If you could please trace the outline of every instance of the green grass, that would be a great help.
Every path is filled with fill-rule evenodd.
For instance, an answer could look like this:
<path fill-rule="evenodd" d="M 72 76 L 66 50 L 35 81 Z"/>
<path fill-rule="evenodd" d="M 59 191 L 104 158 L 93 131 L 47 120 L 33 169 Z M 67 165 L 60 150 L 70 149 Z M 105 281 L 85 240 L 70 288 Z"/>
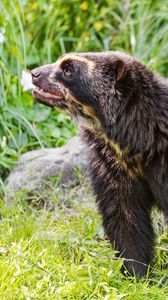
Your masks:
<path fill-rule="evenodd" d="M 168 238 L 165 233 L 159 239 L 157 234 L 156 259 L 152 275 L 142 280 L 138 281 L 134 278 L 125 278 L 120 272 L 120 268 L 123 260 L 115 258 L 115 252 L 111 247 L 108 241 L 104 240 L 100 217 L 92 205 L 86 209 L 84 200 L 88 203 L 92 204 L 89 194 L 83 193 L 84 185 L 77 187 L 65 189 L 64 187 L 61 192 L 58 184 L 54 185 L 50 185 L 50 190 L 45 189 L 42 194 L 39 192 L 33 196 L 18 195 L 15 199 L 15 203 L 5 206 L 2 200 L 0 204 L 1 216 L 0 247 L 0 299 L 8 300 L 35 299 L 52 299 L 56 300 L 69 299 L 96 299 L 109 300 L 114 299 L 145 300 L 152 299 L 161 300 L 168 299 Z M 161 231 L 161 227 L 156 227 L 157 232 Z M 66 201 L 60 200 L 66 197 Z M 155 219 L 159 216 L 155 213 Z"/>

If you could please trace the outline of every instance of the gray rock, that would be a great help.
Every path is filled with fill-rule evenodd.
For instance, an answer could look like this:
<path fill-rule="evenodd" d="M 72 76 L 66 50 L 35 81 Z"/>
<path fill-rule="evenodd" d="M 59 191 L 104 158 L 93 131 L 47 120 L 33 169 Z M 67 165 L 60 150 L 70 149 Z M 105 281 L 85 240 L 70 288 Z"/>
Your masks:
<path fill-rule="evenodd" d="M 59 176 L 62 183 L 67 183 L 73 181 L 77 179 L 76 170 L 74 169 L 79 168 L 83 172 L 87 171 L 88 164 L 87 151 L 84 144 L 81 142 L 78 136 L 71 139 L 66 145 L 59 148 L 43 149 L 28 152 L 22 155 L 21 156 L 7 179 L 6 190 L 6 199 L 13 195 L 20 190 L 32 191 L 38 187 L 39 183 L 43 182 L 47 178 L 53 176 Z"/>

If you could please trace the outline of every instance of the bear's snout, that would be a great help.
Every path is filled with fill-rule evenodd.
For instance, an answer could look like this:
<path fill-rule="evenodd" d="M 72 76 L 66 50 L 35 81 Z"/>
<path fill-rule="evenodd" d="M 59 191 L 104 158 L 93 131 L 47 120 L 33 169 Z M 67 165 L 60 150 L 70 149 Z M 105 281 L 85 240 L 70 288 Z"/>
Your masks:
<path fill-rule="evenodd" d="M 33 84 L 40 87 L 45 87 L 47 82 L 48 82 L 49 78 L 49 76 L 51 73 L 53 69 L 53 65 L 52 64 L 48 64 L 34 69 L 31 71 L 32 79 Z"/>
<path fill-rule="evenodd" d="M 41 69 L 42 68 L 36 68 L 32 70 L 31 72 L 32 78 L 36 77 L 35 78 L 40 76 L 42 74 Z"/>

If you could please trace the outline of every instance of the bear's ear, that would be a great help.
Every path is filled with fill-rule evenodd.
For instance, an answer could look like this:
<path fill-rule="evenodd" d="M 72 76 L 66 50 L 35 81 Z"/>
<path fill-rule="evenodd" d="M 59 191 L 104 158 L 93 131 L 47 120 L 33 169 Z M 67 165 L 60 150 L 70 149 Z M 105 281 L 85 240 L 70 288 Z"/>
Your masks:
<path fill-rule="evenodd" d="M 126 70 L 126 66 L 124 61 L 120 59 L 117 60 L 112 63 L 112 64 L 115 71 L 115 77 L 116 81 L 118 81 L 122 78 L 124 77 Z"/>

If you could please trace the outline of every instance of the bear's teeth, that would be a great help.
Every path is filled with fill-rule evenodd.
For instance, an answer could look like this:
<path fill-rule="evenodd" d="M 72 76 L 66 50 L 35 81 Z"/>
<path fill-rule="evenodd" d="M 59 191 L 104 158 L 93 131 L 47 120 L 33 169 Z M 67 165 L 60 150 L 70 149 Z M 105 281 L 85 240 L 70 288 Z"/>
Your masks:
<path fill-rule="evenodd" d="M 44 92 L 44 90 L 43 89 L 39 87 L 38 89 L 40 89 L 38 90 Z"/>

